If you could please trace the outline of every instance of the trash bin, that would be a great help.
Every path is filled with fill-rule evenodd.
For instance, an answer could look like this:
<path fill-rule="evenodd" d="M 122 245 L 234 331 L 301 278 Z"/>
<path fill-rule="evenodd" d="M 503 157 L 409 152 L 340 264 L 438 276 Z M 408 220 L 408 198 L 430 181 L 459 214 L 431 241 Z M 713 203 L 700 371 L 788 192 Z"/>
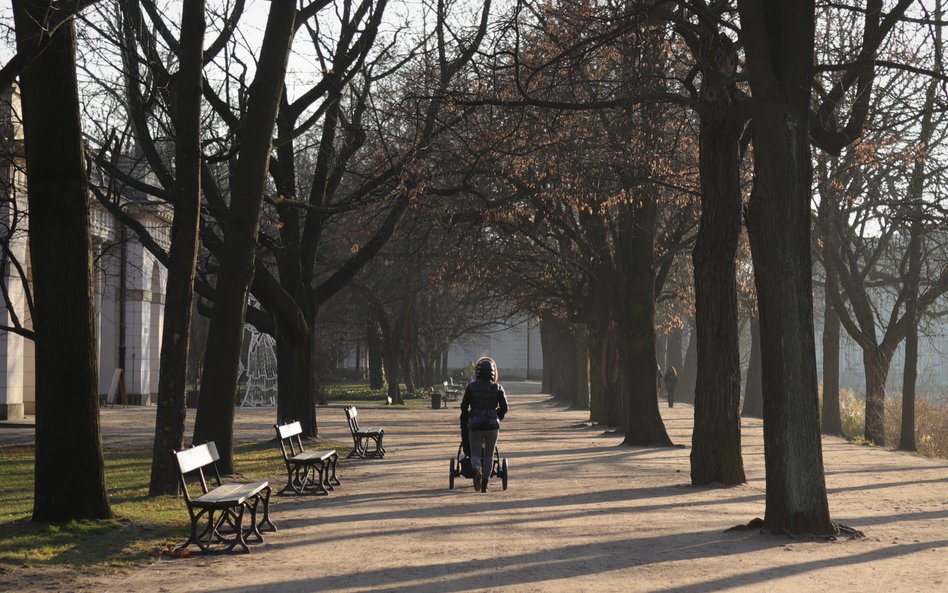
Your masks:
<path fill-rule="evenodd" d="M 431 405 L 432 409 L 440 409 L 442 406 L 442 393 L 434 391 L 431 395 Z"/>

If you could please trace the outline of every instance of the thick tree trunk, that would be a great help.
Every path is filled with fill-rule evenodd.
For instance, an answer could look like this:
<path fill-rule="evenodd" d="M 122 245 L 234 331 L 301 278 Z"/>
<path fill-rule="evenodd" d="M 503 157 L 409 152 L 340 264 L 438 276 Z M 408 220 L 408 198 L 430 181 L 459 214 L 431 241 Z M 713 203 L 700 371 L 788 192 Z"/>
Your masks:
<path fill-rule="evenodd" d="M 636 204 L 632 224 L 627 224 L 625 241 L 630 248 L 625 262 L 627 275 L 624 284 L 628 296 L 616 304 L 618 327 L 617 344 L 619 348 L 625 409 L 624 425 L 625 433 L 624 445 L 656 445 L 663 446 L 672 445 L 659 411 L 655 377 L 656 372 L 654 310 L 654 241 L 657 207 L 653 196 L 643 195 L 641 204 Z"/>
<path fill-rule="evenodd" d="M 697 358 L 694 425 L 691 457 L 691 477 L 693 486 L 718 482 L 729 486 L 746 482 L 741 454 L 740 421 L 739 413 L 741 393 L 735 256 L 741 228 L 741 212 L 742 202 L 739 171 L 739 147 L 740 121 L 729 109 L 730 101 L 719 100 L 709 106 L 700 126 L 700 161 L 702 212 L 697 239 L 692 255 L 695 283 Z M 717 80 L 714 95 L 723 99 L 735 93 L 725 93 L 726 80 Z M 716 81 L 705 69 L 704 92 Z"/>
<path fill-rule="evenodd" d="M 203 42 L 205 31 L 204 0 L 195 0 L 183 4 L 179 58 L 180 69 L 176 78 L 174 120 L 175 124 L 176 176 L 174 215 L 171 232 L 168 274 L 165 296 L 164 321 L 161 347 L 154 441 L 149 495 L 177 494 L 179 486 L 179 473 L 176 461 L 168 452 L 182 449 L 185 428 L 187 369 L 196 260 L 197 256 L 201 198 L 201 160 L 200 129 L 203 65 Z"/>
<path fill-rule="evenodd" d="M 821 424 L 821 430 L 825 434 L 841 436 L 842 432 L 839 394 L 840 348 L 840 321 L 833 304 L 833 300 L 827 291 L 825 296 L 824 321 L 822 340 L 823 386 Z M 831 286 L 827 285 L 826 290 L 830 290 Z"/>
<path fill-rule="evenodd" d="M 280 0 L 271 4 L 255 78 L 250 90 L 246 114 L 240 132 L 240 151 L 231 192 L 231 201 L 224 241 L 224 247 L 215 289 L 214 307 L 209 328 L 204 371 L 194 432 L 194 442 L 215 441 L 221 457 L 219 468 L 224 473 L 233 473 L 233 417 L 236 394 L 236 384 L 249 288 L 253 278 L 257 238 L 276 114 L 283 87 L 286 65 L 294 29 L 296 10 L 295 3 L 289 0 Z"/>
<path fill-rule="evenodd" d="M 83 154 L 75 65 L 75 30 L 71 20 L 54 32 L 47 49 L 25 68 L 20 77 L 27 167 L 28 206 L 30 215 L 29 240 L 34 300 L 36 425 L 33 522 L 109 518 L 111 514 L 105 483 L 99 419 L 95 325 L 93 314 L 91 245 L 88 226 L 88 185 Z M 18 0 L 13 3 L 18 50 L 27 51 L 46 33 L 42 27 L 52 10 L 51 2 Z"/>
<path fill-rule="evenodd" d="M 761 381 L 761 355 L 759 321 L 755 316 L 750 319 L 751 343 L 751 348 L 746 379 L 742 412 L 742 417 L 763 418 L 763 395 Z"/>
<path fill-rule="evenodd" d="M 315 414 L 314 387 L 312 380 L 313 337 L 310 332 L 298 327 L 285 327 L 279 315 L 276 319 L 276 352 L 278 375 L 277 421 L 280 423 L 300 421 L 304 436 L 317 436 L 318 431 Z"/>
<path fill-rule="evenodd" d="M 885 410 L 886 384 L 893 351 L 880 347 L 871 349 L 864 349 L 863 353 L 866 387 L 865 420 L 865 440 L 879 446 L 886 446 L 885 423 Z"/>
<path fill-rule="evenodd" d="M 812 177 L 808 131 L 813 67 L 815 12 L 813 0 L 738 0 L 742 35 L 746 56 L 754 125 L 755 181 L 747 213 L 747 223 L 753 257 L 761 333 L 766 481 L 765 527 L 775 533 L 835 534 L 838 530 L 830 519 L 822 459 L 812 306 L 810 219 L 810 204 Z"/>

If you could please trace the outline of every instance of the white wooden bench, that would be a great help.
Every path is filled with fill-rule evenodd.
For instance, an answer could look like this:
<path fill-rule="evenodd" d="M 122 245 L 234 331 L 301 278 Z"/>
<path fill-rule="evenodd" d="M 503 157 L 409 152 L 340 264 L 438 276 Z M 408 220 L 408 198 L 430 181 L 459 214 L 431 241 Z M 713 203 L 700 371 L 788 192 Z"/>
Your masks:
<path fill-rule="evenodd" d="M 346 406 L 345 411 L 354 445 L 353 451 L 349 454 L 349 458 L 357 456 L 361 458 L 370 457 L 384 457 L 385 451 L 383 444 L 384 429 L 379 427 L 375 427 L 367 429 L 360 429 L 358 421 L 358 412 L 355 406 Z M 374 449 L 370 451 L 368 447 L 370 442 L 374 442 Z"/>
<path fill-rule="evenodd" d="M 210 552 L 215 544 L 222 544 L 225 551 L 229 551 L 238 546 L 245 552 L 251 552 L 247 544 L 248 539 L 259 542 L 263 541 L 261 530 L 277 531 L 269 517 L 269 500 L 271 489 L 267 481 L 251 483 L 222 483 L 216 463 L 220 458 L 214 441 L 173 453 L 177 459 L 181 485 L 191 522 L 191 533 L 187 541 L 177 549 L 181 550 L 195 543 L 204 554 Z M 197 473 L 202 493 L 192 499 L 186 475 Z M 209 487 L 205 468 L 212 470 L 213 485 Z M 243 523 L 244 515 L 248 510 L 250 515 L 250 525 L 245 528 Z M 257 522 L 258 508 L 262 505 L 263 518 Z"/>
<path fill-rule="evenodd" d="M 281 490 L 280 495 L 290 490 L 299 495 L 310 491 L 317 494 L 327 494 L 340 484 L 336 474 L 338 455 L 335 449 L 315 450 L 305 450 L 301 439 L 302 429 L 299 421 L 280 425 L 274 425 L 285 465 L 288 473 L 287 485 Z"/>

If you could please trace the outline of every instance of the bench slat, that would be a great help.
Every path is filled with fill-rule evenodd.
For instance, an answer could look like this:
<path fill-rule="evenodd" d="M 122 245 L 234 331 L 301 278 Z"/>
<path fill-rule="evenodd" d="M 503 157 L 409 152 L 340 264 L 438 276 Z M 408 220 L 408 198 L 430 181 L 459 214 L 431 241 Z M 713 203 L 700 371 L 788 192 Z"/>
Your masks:
<path fill-rule="evenodd" d="M 226 506 L 235 506 L 241 504 L 247 499 L 258 494 L 268 486 L 268 482 L 260 482 L 247 484 L 231 483 L 224 484 L 214 489 L 203 495 L 192 500 L 192 505 L 201 507 Z"/>
<path fill-rule="evenodd" d="M 185 474 L 216 462 L 220 458 L 214 443 L 207 443 L 183 450 L 175 453 L 181 473 Z"/>
<path fill-rule="evenodd" d="M 304 451 L 294 456 L 286 458 L 288 461 L 295 462 L 306 462 L 316 460 L 325 460 L 330 458 L 337 453 L 335 449 L 331 449 L 329 450 L 309 451 Z"/>
<path fill-rule="evenodd" d="M 284 439 L 290 438 L 290 437 L 303 434 L 300 421 L 296 421 L 291 423 L 280 425 L 276 427 L 279 434 L 279 438 Z"/>

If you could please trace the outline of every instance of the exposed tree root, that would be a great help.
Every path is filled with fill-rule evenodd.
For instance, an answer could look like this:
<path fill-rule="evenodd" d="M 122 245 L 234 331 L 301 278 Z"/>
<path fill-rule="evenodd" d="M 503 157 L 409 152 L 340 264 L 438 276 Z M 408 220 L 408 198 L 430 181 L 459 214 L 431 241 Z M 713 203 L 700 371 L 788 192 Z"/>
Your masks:
<path fill-rule="evenodd" d="M 737 525 L 725 530 L 725 532 L 742 531 L 757 529 L 762 533 L 768 533 L 772 535 L 781 535 L 796 539 L 804 539 L 828 541 L 837 541 L 840 537 L 848 539 L 860 539 L 866 537 L 863 532 L 842 524 L 834 522 L 832 524 L 834 528 L 835 532 L 831 534 L 814 534 L 782 532 L 776 532 L 766 529 L 763 519 L 759 518 L 755 518 L 745 525 Z"/>

